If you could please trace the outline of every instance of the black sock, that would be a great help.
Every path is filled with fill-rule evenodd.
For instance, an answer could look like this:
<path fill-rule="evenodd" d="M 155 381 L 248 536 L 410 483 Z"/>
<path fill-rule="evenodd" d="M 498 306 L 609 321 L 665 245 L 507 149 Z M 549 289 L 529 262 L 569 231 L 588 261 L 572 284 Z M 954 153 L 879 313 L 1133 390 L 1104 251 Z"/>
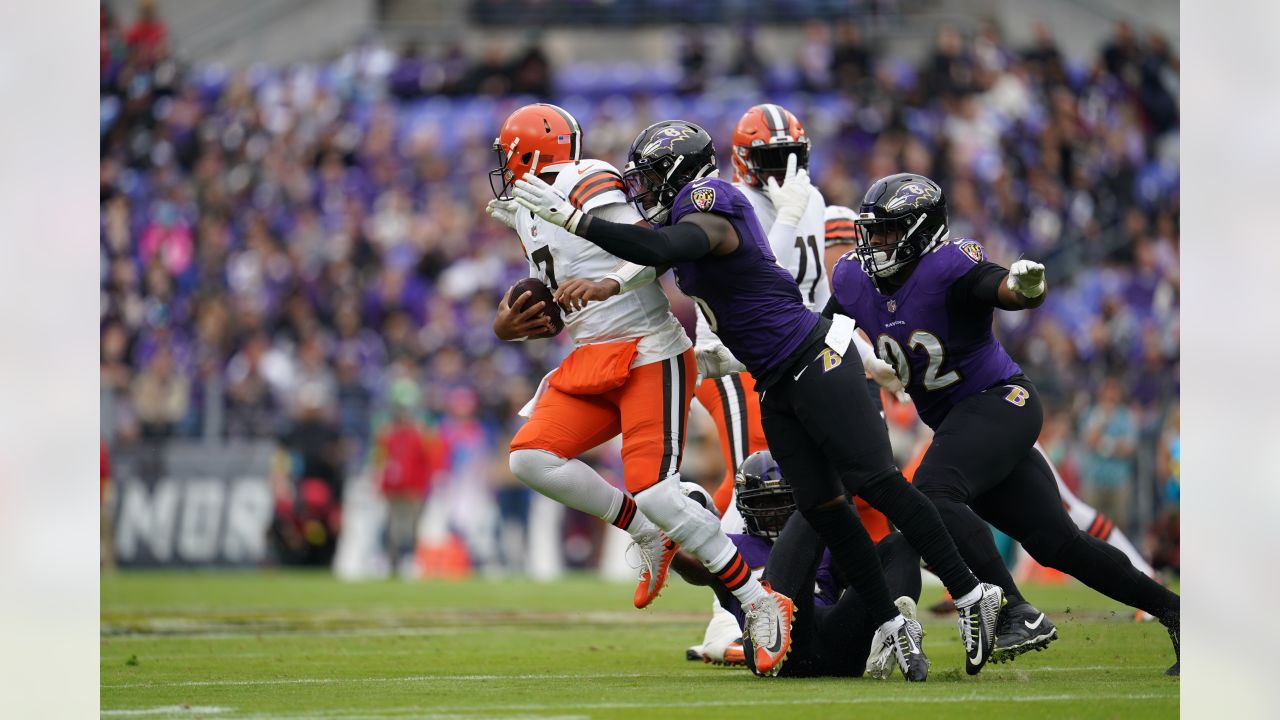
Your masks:
<path fill-rule="evenodd" d="M 1034 545 L 1027 548 L 1032 557 L 1042 564 L 1073 576 L 1091 588 L 1113 599 L 1161 618 L 1180 607 L 1180 597 L 1135 568 L 1124 553 L 1108 544 L 1081 531 L 1077 531 L 1076 535 L 1049 557 L 1040 558 Z"/>
<path fill-rule="evenodd" d="M 978 581 L 963 560 L 936 509 L 925 496 L 907 482 L 899 472 L 865 483 L 858 491 L 859 496 L 874 508 L 882 513 L 893 523 L 942 581 L 954 598 L 960 598 L 977 588 Z"/>
<path fill-rule="evenodd" d="M 815 508 L 804 513 L 804 517 L 822 538 L 831 553 L 833 562 L 865 603 L 868 615 L 877 626 L 895 617 L 899 613 L 891 600 L 876 550 L 851 504 L 842 501 L 836 504 Z"/>
<path fill-rule="evenodd" d="M 980 581 L 1000 586 L 1011 602 L 1021 602 L 1023 598 L 994 542 L 993 536 L 988 524 L 966 505 L 950 498 L 929 496 L 968 567 Z"/>

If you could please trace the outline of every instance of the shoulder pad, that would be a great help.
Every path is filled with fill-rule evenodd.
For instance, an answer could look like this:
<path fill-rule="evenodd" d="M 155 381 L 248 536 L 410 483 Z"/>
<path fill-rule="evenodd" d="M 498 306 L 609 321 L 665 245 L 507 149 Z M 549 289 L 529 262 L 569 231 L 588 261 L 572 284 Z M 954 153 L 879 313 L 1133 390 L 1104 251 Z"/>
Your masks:
<path fill-rule="evenodd" d="M 856 242 L 856 231 L 854 221 L 857 215 L 852 209 L 842 206 L 827 206 L 825 212 L 825 245 L 852 244 Z"/>
<path fill-rule="evenodd" d="M 557 186 L 565 192 L 570 202 L 579 209 L 585 211 L 602 204 L 626 201 L 624 186 L 621 175 L 613 166 L 606 162 L 595 160 L 585 160 L 569 166 L 559 172 Z M 613 192 L 617 195 L 610 197 Z"/>

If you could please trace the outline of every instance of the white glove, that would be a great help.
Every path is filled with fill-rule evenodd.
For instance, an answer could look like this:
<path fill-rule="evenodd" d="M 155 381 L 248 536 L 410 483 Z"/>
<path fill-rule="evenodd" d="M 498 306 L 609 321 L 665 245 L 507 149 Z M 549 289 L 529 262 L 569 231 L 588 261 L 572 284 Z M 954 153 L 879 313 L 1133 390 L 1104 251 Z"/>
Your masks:
<path fill-rule="evenodd" d="M 1028 260 L 1022 259 L 1014 262 L 1011 267 L 1006 282 L 1007 286 L 1010 290 L 1018 293 L 1027 298 L 1035 298 L 1040 296 L 1046 291 L 1044 278 L 1045 270 L 1044 265 Z"/>
<path fill-rule="evenodd" d="M 695 349 L 695 357 L 699 375 L 701 379 L 712 379 L 722 377 L 728 374 L 745 370 L 745 366 L 720 342 L 700 349 Z"/>
<path fill-rule="evenodd" d="M 501 200 L 495 199 L 489 201 L 486 207 L 487 214 L 509 228 L 515 230 L 517 224 L 516 215 L 519 210 L 519 205 L 513 200 Z"/>
<path fill-rule="evenodd" d="M 565 196 L 535 175 L 527 173 L 524 178 L 517 180 L 514 186 L 514 199 L 521 205 L 549 222 L 564 228 L 573 233 L 584 214 L 572 205 Z"/>
<path fill-rule="evenodd" d="M 765 191 L 776 210 L 776 222 L 791 226 L 798 224 L 808 204 L 811 193 L 811 184 L 807 171 L 803 169 L 797 170 L 797 157 L 793 152 L 788 157 L 783 183 L 780 187 L 775 178 L 769 177 L 766 182 Z"/>
<path fill-rule="evenodd" d="M 875 355 L 869 355 L 863 359 L 864 370 L 881 386 L 893 393 L 901 402 L 905 396 L 905 387 L 892 366 Z"/>

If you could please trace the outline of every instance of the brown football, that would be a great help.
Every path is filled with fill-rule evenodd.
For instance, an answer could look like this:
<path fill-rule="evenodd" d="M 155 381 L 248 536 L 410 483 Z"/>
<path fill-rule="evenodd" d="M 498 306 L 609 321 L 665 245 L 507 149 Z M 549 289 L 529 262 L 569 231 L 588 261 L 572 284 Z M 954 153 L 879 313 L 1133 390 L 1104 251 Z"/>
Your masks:
<path fill-rule="evenodd" d="M 511 287 L 507 297 L 507 303 L 515 310 L 520 311 L 529 304 L 536 304 L 541 301 L 546 303 L 540 314 L 550 318 L 553 328 L 553 332 L 531 337 L 542 338 L 553 337 L 563 330 L 564 326 L 561 309 L 554 301 L 551 289 L 539 279 L 530 277 L 521 280 Z M 532 293 L 525 303 L 519 306 L 514 305 L 518 298 L 526 292 Z"/>

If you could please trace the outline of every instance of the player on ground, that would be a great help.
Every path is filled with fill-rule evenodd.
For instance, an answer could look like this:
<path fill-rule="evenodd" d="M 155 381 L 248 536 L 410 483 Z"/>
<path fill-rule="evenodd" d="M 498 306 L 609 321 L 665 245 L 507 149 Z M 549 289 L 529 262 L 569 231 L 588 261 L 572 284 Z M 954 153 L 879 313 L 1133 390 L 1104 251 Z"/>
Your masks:
<path fill-rule="evenodd" d="M 977 673 L 988 658 L 1003 594 L 997 586 L 980 584 L 963 562 L 932 505 L 904 480 L 893 461 L 885 428 L 866 393 L 863 368 L 880 365 L 843 362 L 855 332 L 851 319 L 825 319 L 806 309 L 796 280 L 778 265 L 749 201 L 732 185 L 715 177 L 715 153 L 711 137 L 696 124 L 667 120 L 648 127 L 633 141 L 624 178 L 631 201 L 655 229 L 607 221 L 581 213 L 555 188 L 532 176 L 515 184 L 516 201 L 542 217 L 626 260 L 646 265 L 675 267 L 677 284 L 702 307 L 713 330 L 755 379 L 761 400 L 762 422 L 771 451 L 793 485 L 799 510 L 822 537 L 839 568 L 868 605 L 875 623 L 883 628 L 906 678 L 919 681 L 927 677 L 928 663 L 921 646 L 921 625 L 902 616 L 891 599 L 872 544 L 845 494 L 858 495 L 889 517 L 937 572 L 958 600 L 968 672 Z M 746 630 L 757 649 L 766 642 L 750 624 Z M 857 354 L 874 361 L 869 347 Z"/>
<path fill-rule="evenodd" d="M 780 675 L 792 677 L 833 676 L 862 676 L 864 669 L 884 679 L 892 671 L 892 653 L 884 653 L 874 667 L 868 666 L 868 654 L 877 627 L 869 618 L 866 606 L 855 591 L 847 590 L 831 568 L 831 558 L 815 531 L 797 514 L 791 487 L 767 450 L 751 454 L 742 465 L 735 479 L 735 504 L 745 521 L 745 533 L 729 535 L 754 573 L 761 574 L 782 593 L 786 587 L 798 608 L 792 639 L 792 654 Z M 890 534 L 878 543 L 877 554 L 896 605 L 906 617 L 914 618 L 920 587 L 919 557 L 899 533 Z M 729 624 L 736 640 L 726 655 L 726 664 L 743 664 L 751 655 L 742 653 L 742 608 L 699 563 L 680 552 L 672 567 L 691 584 L 711 586 L 728 612 Z"/>
<path fill-rule="evenodd" d="M 1027 260 L 1017 260 L 1009 270 L 988 261 L 979 242 L 968 239 L 949 240 L 946 203 L 940 186 L 923 176 L 902 173 L 877 180 L 866 193 L 857 220 L 858 248 L 841 259 L 833 270 L 833 296 L 824 315 L 849 314 L 872 334 L 881 357 L 896 368 L 923 421 L 934 430 L 934 439 L 914 475 L 914 483 L 935 505 L 968 563 L 983 580 L 1006 588 L 1012 603 L 1001 617 L 997 660 L 1049 644 L 1056 635 L 1049 620 L 1022 597 L 998 553 L 985 520 L 1015 539 L 1040 563 L 1072 575 L 1101 593 L 1154 615 L 1166 625 L 1178 652 L 1179 597 L 1141 573 L 1122 552 L 1079 530 L 1065 511 L 1047 462 L 1033 447 L 1044 420 L 1037 390 L 992 334 L 993 309 L 1018 310 L 1038 307 L 1045 298 L 1044 266 Z"/>
<path fill-rule="evenodd" d="M 628 224 L 641 220 L 624 195 L 621 176 L 606 162 L 581 158 L 581 132 L 575 119 L 556 105 L 536 104 L 520 108 L 507 119 L 495 143 L 500 165 L 493 173 L 496 199 L 487 208 L 490 214 L 516 231 L 534 274 L 554 290 L 567 283 L 609 277 L 602 283 L 629 287 L 633 292 L 613 297 L 581 307 L 571 304 L 565 322 L 577 347 L 547 379 L 529 419 L 511 441 L 510 467 L 519 479 L 542 494 L 630 532 L 644 557 L 634 605 L 645 608 L 661 590 L 677 543 L 719 577 L 747 609 L 748 625 L 768 639 L 757 659 L 768 672 L 785 660 L 794 605 L 783 595 L 769 591 L 752 578 L 740 554 L 723 533 L 715 516 L 680 492 L 679 472 L 687 414 L 695 379 L 695 357 L 689 339 L 672 313 L 652 269 L 629 264 L 519 207 L 509 200 L 511 185 L 521 178 L 547 178 L 577 213 Z M 544 333 L 548 328 L 539 303 L 524 309 L 527 292 L 511 304 L 503 297 L 493 329 L 504 340 L 519 340 Z M 575 457 L 621 433 L 623 441 L 624 478 L 628 496 Z"/>

